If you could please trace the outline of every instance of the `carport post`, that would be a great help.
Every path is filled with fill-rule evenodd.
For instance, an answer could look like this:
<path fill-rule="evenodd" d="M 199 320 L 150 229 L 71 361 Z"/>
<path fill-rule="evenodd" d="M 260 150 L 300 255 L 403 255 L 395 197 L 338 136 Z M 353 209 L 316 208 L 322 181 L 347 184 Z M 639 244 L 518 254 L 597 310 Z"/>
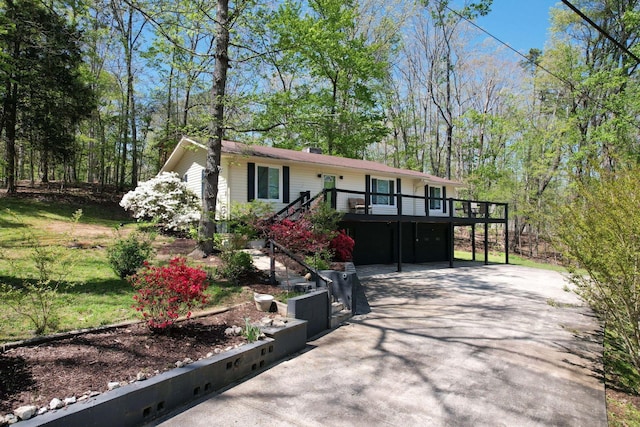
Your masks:
<path fill-rule="evenodd" d="M 396 201 L 398 222 L 397 227 L 397 252 L 398 256 L 397 267 L 397 272 L 402 272 L 402 209 L 402 200 L 401 179 L 397 177 L 396 184 Z"/>
<path fill-rule="evenodd" d="M 453 199 L 449 197 L 448 201 L 449 205 L 449 216 L 450 220 L 449 225 L 449 267 L 452 268 L 454 267 L 454 252 L 455 248 L 454 241 L 455 228 L 454 221 L 454 216 L 453 214 L 454 210 Z"/>
<path fill-rule="evenodd" d="M 509 205 L 505 204 L 505 209 L 504 213 L 505 217 L 504 230 L 505 241 L 504 245 L 505 249 L 505 264 L 509 264 L 509 250 L 508 246 L 509 242 L 509 232 L 508 228 L 509 224 L 508 219 L 508 206 Z"/>
<path fill-rule="evenodd" d="M 488 222 L 485 222 L 484 225 L 484 264 L 488 266 Z"/>
<path fill-rule="evenodd" d="M 476 250 L 475 231 L 475 223 L 472 223 L 471 226 L 471 235 L 472 255 L 472 261 L 476 261 Z"/>

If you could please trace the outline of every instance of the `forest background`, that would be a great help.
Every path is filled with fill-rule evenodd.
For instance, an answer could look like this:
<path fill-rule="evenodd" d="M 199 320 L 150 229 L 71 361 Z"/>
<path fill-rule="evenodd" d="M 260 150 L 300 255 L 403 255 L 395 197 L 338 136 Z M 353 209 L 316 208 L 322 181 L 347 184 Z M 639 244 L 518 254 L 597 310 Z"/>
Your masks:
<path fill-rule="evenodd" d="M 574 198 L 576 187 L 605 173 L 626 170 L 639 160 L 640 106 L 638 71 L 640 8 L 637 0 L 573 1 L 574 5 L 605 31 L 599 31 L 561 2 L 550 10 L 551 26 L 545 47 L 520 55 L 485 36 L 473 23 L 476 18 L 491 12 L 491 1 L 288 0 L 280 1 L 239 0 L 228 3 L 229 69 L 223 98 L 225 139 L 297 149 L 307 146 L 320 147 L 328 154 L 378 161 L 465 182 L 467 198 L 509 203 L 513 246 L 520 247 L 523 234 L 542 241 L 551 236 L 562 205 Z M 0 138 L 0 177 L 11 194 L 18 180 L 83 182 L 126 189 L 155 175 L 182 135 L 206 139 L 212 134 L 213 72 L 216 61 L 216 2 L 197 0 L 3 0 L 0 4 Z M 532 256 L 539 246 L 528 246 Z"/>

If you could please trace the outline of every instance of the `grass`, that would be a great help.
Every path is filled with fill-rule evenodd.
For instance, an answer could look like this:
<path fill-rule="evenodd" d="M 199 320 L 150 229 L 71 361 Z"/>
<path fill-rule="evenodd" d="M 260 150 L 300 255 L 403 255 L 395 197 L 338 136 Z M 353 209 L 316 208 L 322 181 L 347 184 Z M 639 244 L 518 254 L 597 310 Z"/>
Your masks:
<path fill-rule="evenodd" d="M 509 264 L 516 265 L 561 272 L 566 272 L 567 270 L 563 267 L 559 265 L 538 262 L 515 255 L 509 254 Z M 503 252 L 501 253 L 489 253 L 488 259 L 489 263 L 505 263 L 505 256 Z M 454 253 L 454 258 L 461 260 L 472 260 L 472 252 L 466 251 L 460 251 L 456 250 Z M 476 253 L 476 261 L 484 261 L 484 254 Z"/>
<path fill-rule="evenodd" d="M 640 426 L 640 409 L 631 402 L 619 397 L 607 396 L 608 419 L 610 427 L 635 427 Z"/>
<path fill-rule="evenodd" d="M 116 239 L 115 229 L 125 222 L 120 232 L 131 232 L 139 227 L 126 218 L 125 211 L 116 206 L 106 208 L 102 205 L 82 204 L 83 216 L 74 224 L 71 218 L 79 206 L 73 203 L 2 197 L 2 206 L 8 208 L 0 210 L 0 282 L 18 287 L 27 281 L 34 282 L 42 269 L 36 267 L 35 259 L 45 259 L 48 273 L 55 283 L 60 283 L 54 303 L 57 308 L 58 323 L 54 330 L 47 332 L 57 332 L 106 325 L 139 318 L 137 312 L 132 308 L 134 291 L 128 282 L 119 278 L 112 270 L 107 260 L 106 248 Z M 33 337 L 33 325 L 24 317 L 16 313 L 4 300 L 0 300 L 0 343 Z M 240 292 L 241 288 L 213 282 L 207 290 L 208 306 L 219 305 Z M 46 251 L 35 257 L 33 241 Z M 158 237 L 155 242 L 159 245 L 171 239 L 166 237 Z"/>

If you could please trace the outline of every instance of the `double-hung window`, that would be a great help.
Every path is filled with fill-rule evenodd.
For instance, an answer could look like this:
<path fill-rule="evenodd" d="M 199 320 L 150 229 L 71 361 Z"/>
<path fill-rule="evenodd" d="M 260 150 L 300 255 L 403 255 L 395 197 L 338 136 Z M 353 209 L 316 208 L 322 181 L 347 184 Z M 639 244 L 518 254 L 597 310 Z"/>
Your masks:
<path fill-rule="evenodd" d="M 394 191 L 394 184 L 393 180 L 389 180 L 372 178 L 371 183 L 371 192 L 373 193 L 371 197 L 371 201 L 373 205 L 394 205 L 394 199 L 393 195 Z"/>
<path fill-rule="evenodd" d="M 264 200 L 280 200 L 280 170 L 279 168 L 263 166 L 257 166 L 257 198 Z"/>
<path fill-rule="evenodd" d="M 435 187 L 431 186 L 433 187 L 429 187 L 429 198 L 430 196 L 429 205 L 430 210 L 438 210 L 442 209 L 442 187 Z"/>

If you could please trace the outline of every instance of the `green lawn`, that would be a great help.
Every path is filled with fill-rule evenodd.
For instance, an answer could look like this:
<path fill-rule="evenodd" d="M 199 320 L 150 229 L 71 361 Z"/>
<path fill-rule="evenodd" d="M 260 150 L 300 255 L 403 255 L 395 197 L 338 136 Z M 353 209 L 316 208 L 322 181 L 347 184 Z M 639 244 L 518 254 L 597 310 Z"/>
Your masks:
<path fill-rule="evenodd" d="M 115 230 L 122 222 L 126 223 L 122 229 L 124 233 L 138 228 L 127 218 L 123 210 L 117 206 L 85 205 L 81 206 L 71 203 L 40 202 L 29 199 L 2 197 L 0 203 L 0 283 L 18 286 L 29 280 L 34 281 L 38 276 L 39 271 L 34 260 L 34 241 L 43 252 L 38 258 L 45 260 L 51 278 L 60 283 L 55 300 L 59 322 L 54 332 L 106 325 L 137 318 L 137 313 L 132 308 L 134 291 L 130 284 L 115 274 L 108 263 L 106 249 L 116 238 Z M 0 300 L 0 343 L 32 337 L 34 328 L 26 318 L 17 314 L 4 300 Z M 209 305 L 216 305 L 239 291 L 240 287 L 228 287 L 213 283 L 207 290 Z M 75 225 L 70 218 L 78 208 L 82 208 L 83 215 Z M 166 237 L 159 237 L 157 243 L 170 240 Z"/>
<path fill-rule="evenodd" d="M 509 264 L 518 265 L 535 268 L 550 270 L 562 272 L 566 272 L 565 268 L 559 265 L 543 263 L 534 261 L 511 254 L 509 256 Z M 489 253 L 488 260 L 491 263 L 505 263 L 505 257 L 504 253 Z M 461 260 L 472 260 L 472 252 L 466 251 L 460 251 L 456 250 L 454 253 L 454 258 Z M 476 261 L 484 262 L 484 253 L 476 253 Z"/>

